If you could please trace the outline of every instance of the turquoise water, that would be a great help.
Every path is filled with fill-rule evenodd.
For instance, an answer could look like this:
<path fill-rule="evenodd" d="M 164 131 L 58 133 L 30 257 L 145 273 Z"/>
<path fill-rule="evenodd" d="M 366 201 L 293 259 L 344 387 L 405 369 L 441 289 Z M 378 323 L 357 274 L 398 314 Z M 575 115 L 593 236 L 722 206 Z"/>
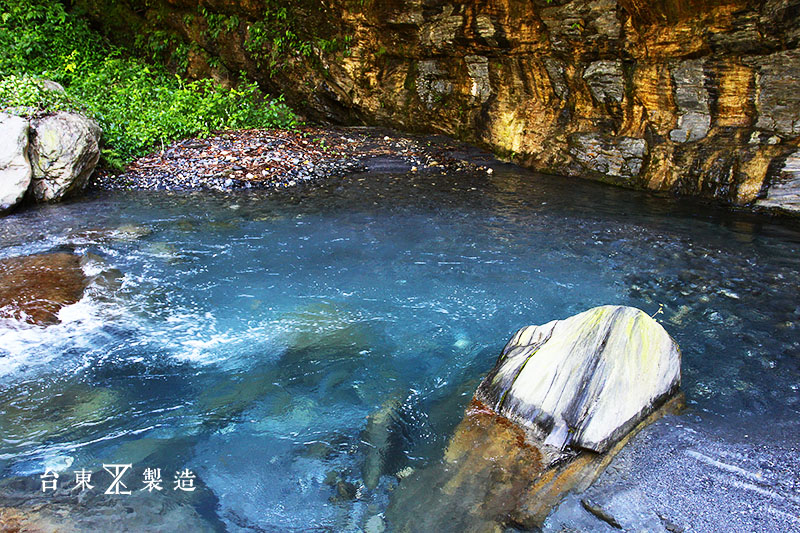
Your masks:
<path fill-rule="evenodd" d="M 196 513 L 211 529 L 235 531 L 358 530 L 384 512 L 399 473 L 437 461 L 474 390 L 516 328 L 566 317 L 598 304 L 633 304 L 658 317 L 683 348 L 683 388 L 691 409 L 665 426 L 688 428 L 698 434 L 689 441 L 702 447 L 739 446 L 771 462 L 792 461 L 800 438 L 800 336 L 797 329 L 800 234 L 796 226 L 577 181 L 529 174 L 512 167 L 499 167 L 494 174 L 445 176 L 374 174 L 334 180 L 316 188 L 276 194 L 98 193 L 65 205 L 37 208 L 0 220 L 0 257 L 66 249 L 93 256 L 89 272 L 100 275 L 81 302 L 62 310 L 62 324 L 43 329 L 6 321 L 0 327 L 0 478 L 30 481 L 11 496 L 0 489 L 0 503 L 17 504 L 20 490 L 37 491 L 39 475 L 49 468 L 63 472 L 65 481 L 79 468 L 94 471 L 99 492 L 109 484 L 102 463 L 132 463 L 128 486 L 139 489 L 144 468 L 162 468 L 168 489 L 156 497 Z M 758 515 L 791 524 L 797 509 L 796 471 L 777 469 L 765 479 L 783 499 L 768 498 L 728 529 L 750 531 Z M 172 491 L 172 473 L 187 467 L 197 475 L 197 492 Z M 367 431 L 367 417 L 381 409 L 392 416 L 379 434 Z M 694 522 L 675 505 L 675 519 L 704 530 L 704 519 Z M 731 497 L 754 502 L 746 488 L 738 487 Z M 121 520 L 109 510 L 109 524 Z"/>

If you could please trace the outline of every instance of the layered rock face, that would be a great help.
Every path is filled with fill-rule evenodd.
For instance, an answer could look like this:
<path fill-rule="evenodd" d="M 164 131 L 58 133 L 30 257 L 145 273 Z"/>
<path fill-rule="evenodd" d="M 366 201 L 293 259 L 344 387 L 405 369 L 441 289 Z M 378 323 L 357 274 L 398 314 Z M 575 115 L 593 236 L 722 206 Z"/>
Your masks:
<path fill-rule="evenodd" d="M 268 0 L 160 1 L 147 10 L 115 3 L 109 12 L 109 0 L 82 0 L 104 22 L 116 32 L 135 23 L 164 26 L 192 45 L 188 60 L 190 75 L 214 75 L 221 80 L 243 70 L 317 119 L 389 125 L 406 130 L 435 130 L 483 145 L 515 161 L 541 171 L 592 178 L 625 186 L 712 198 L 739 205 L 770 197 L 770 207 L 797 209 L 782 199 L 795 195 L 798 186 L 786 173 L 786 158 L 797 150 L 800 127 L 800 65 L 798 4 L 792 0 L 657 0 L 649 3 L 636 0 L 391 0 L 384 2 L 294 2 L 287 4 L 312 46 L 287 60 L 288 66 L 275 73 L 258 60 L 271 45 L 258 42 L 255 28 L 273 6 Z M 345 49 L 325 52 L 334 36 L 349 43 Z"/>

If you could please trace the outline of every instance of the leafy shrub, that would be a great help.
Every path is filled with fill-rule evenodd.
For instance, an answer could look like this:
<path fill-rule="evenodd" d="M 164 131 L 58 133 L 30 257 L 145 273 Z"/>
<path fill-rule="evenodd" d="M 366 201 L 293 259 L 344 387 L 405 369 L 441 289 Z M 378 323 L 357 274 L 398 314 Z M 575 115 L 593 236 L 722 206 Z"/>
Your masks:
<path fill-rule="evenodd" d="M 247 37 L 243 46 L 249 53 L 251 58 L 262 68 L 274 73 L 283 69 L 291 62 L 291 58 L 307 59 L 319 64 L 319 58 L 315 58 L 315 48 L 327 53 L 343 52 L 348 57 L 352 36 L 323 38 L 308 31 L 315 24 L 299 18 L 287 3 L 279 0 L 264 0 L 264 11 L 261 19 L 248 25 Z M 213 27 L 211 15 L 205 10 L 203 14 L 209 22 L 209 28 Z"/>
<path fill-rule="evenodd" d="M 243 83 L 233 89 L 223 88 L 209 79 L 187 83 L 160 66 L 148 64 L 125 50 L 115 47 L 89 28 L 85 21 L 65 10 L 63 4 L 55 0 L 0 0 L 0 108 L 35 107 L 41 110 L 73 109 L 82 111 L 98 119 L 110 150 L 106 152 L 108 161 L 118 164 L 144 154 L 156 144 L 194 135 L 203 136 L 220 129 L 267 127 L 293 127 L 297 118 L 280 99 L 266 100 L 255 83 Z M 52 79 L 65 85 L 66 93 L 47 91 L 40 78 Z"/>
<path fill-rule="evenodd" d="M 0 79 L 0 108 L 13 109 L 19 114 L 25 114 L 39 110 L 65 110 L 84 111 L 83 106 L 73 98 L 64 93 L 51 87 L 47 87 L 44 80 L 28 75 L 17 76 L 11 75 Z"/>
<path fill-rule="evenodd" d="M 261 127 L 293 127 L 297 119 L 281 99 L 266 102 L 255 83 L 242 83 L 238 88 L 226 89 L 207 79 L 188 83 L 157 68 L 123 58 L 110 57 L 104 60 L 100 68 L 88 72 L 86 76 L 70 86 L 74 94 L 101 123 L 107 141 L 123 159 L 134 157 L 155 144 L 194 135 L 205 136 L 216 130 Z"/>

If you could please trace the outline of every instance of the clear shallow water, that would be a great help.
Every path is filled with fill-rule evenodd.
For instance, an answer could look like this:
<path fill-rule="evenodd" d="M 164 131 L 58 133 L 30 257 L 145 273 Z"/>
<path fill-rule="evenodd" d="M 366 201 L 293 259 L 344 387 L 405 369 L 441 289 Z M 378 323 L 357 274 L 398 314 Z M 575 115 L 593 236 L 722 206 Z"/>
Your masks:
<path fill-rule="evenodd" d="M 797 297 L 800 235 L 796 227 L 696 206 L 682 207 L 667 200 L 583 182 L 527 174 L 505 166 L 491 175 L 450 177 L 378 174 L 333 181 L 319 188 L 265 197 L 257 193 L 221 195 L 132 193 L 99 195 L 64 205 L 33 210 L 0 220 L 0 257 L 70 248 L 99 258 L 89 268 L 111 280 L 93 284 L 83 301 L 62 311 L 63 324 L 43 329 L 0 323 L 0 478 L 38 475 L 48 468 L 101 470 L 103 462 L 134 463 L 130 486 L 138 489 L 143 468 L 162 467 L 171 490 L 171 473 L 186 466 L 196 472 L 201 490 L 187 501 L 213 528 L 232 530 L 357 530 L 385 509 L 399 470 L 436 462 L 472 393 L 511 334 L 520 327 L 566 317 L 599 304 L 627 304 L 655 313 L 683 349 L 683 386 L 690 408 L 684 415 L 662 421 L 639 437 L 603 481 L 610 487 L 620 479 L 638 479 L 639 496 L 657 503 L 672 522 L 706 530 L 724 522 L 729 530 L 753 531 L 765 525 L 800 527 L 797 456 L 800 439 L 800 302 Z M 384 438 L 366 431 L 368 415 L 395 406 Z M 377 441 L 383 448 L 377 487 L 362 485 Z M 552 517 L 551 528 L 588 519 L 566 506 Z M 725 497 L 740 512 L 735 519 L 715 501 Z"/>

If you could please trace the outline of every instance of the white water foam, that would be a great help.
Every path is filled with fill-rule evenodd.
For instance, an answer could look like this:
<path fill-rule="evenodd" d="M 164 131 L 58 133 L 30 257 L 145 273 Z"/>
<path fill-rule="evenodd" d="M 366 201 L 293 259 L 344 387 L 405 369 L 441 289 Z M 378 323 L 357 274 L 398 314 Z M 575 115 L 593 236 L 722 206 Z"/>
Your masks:
<path fill-rule="evenodd" d="M 23 370 L 27 370 L 50 363 L 55 359 L 62 356 L 66 351 L 75 348 L 91 350 L 93 337 L 102 327 L 104 323 L 100 304 L 86 295 L 77 303 L 63 307 L 59 312 L 60 323 L 44 327 L 29 324 L 9 318 L 0 320 L 0 376 L 7 376 Z"/>

